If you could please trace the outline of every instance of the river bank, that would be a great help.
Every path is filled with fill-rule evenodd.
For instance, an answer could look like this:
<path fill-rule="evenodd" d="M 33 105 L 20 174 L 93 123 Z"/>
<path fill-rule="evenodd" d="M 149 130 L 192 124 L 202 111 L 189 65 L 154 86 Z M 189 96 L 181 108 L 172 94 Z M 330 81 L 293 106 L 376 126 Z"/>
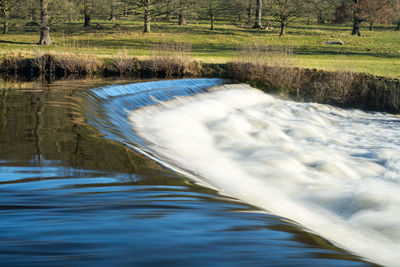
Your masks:
<path fill-rule="evenodd" d="M 36 57 L 26 57 L 18 56 L 0 59 L 0 72 L 4 79 L 28 80 L 37 79 L 41 77 L 48 81 L 64 78 L 82 78 L 90 76 L 109 77 L 152 78 L 202 78 L 207 77 L 231 79 L 237 82 L 247 83 L 266 92 L 276 93 L 283 97 L 289 98 L 297 101 L 314 102 L 348 108 L 357 108 L 370 111 L 380 111 L 394 113 L 400 112 L 400 80 L 386 77 L 382 77 L 364 73 L 357 73 L 345 71 L 327 71 L 286 66 L 282 64 L 271 65 L 262 63 L 234 62 L 217 64 L 203 63 L 193 60 L 185 56 L 158 55 L 145 60 L 132 57 L 118 57 L 106 59 L 100 59 L 96 57 L 44 54 Z"/>

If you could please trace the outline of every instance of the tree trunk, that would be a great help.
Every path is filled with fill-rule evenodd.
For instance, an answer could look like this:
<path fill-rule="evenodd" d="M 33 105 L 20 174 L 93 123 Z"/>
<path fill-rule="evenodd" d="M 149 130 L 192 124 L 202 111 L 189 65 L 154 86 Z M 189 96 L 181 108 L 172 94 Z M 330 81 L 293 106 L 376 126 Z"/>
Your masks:
<path fill-rule="evenodd" d="M 0 3 L 0 10 L 2 14 L 3 20 L 3 34 L 7 34 L 8 33 L 9 25 L 9 5 L 8 0 L 1 0 Z"/>
<path fill-rule="evenodd" d="M 252 9 L 252 0 L 249 0 L 249 2 L 247 10 L 247 24 L 250 25 L 251 25 Z"/>
<path fill-rule="evenodd" d="M 214 15 L 211 11 L 210 15 L 210 19 L 211 25 L 210 26 L 210 30 L 214 30 L 214 28 L 215 20 Z"/>
<path fill-rule="evenodd" d="M 4 18 L 3 27 L 3 34 L 7 34 L 9 30 L 9 25 L 8 18 Z"/>
<path fill-rule="evenodd" d="M 399 31 L 400 29 L 400 20 L 397 24 L 397 26 L 396 30 Z"/>
<path fill-rule="evenodd" d="M 350 34 L 354 35 L 361 36 L 360 29 L 360 25 L 362 21 L 361 19 L 360 19 L 356 16 L 354 16 L 353 27 L 352 33 Z"/>
<path fill-rule="evenodd" d="M 262 27 L 261 16 L 262 18 L 262 0 L 257 0 L 256 5 L 255 23 L 253 27 L 254 29 L 258 29 Z"/>
<path fill-rule="evenodd" d="M 170 21 L 171 17 L 171 2 L 172 1 L 168 0 L 166 2 L 166 8 L 165 19 L 168 23 Z"/>
<path fill-rule="evenodd" d="M 41 21 L 40 38 L 39 45 L 51 45 L 52 43 L 50 36 L 49 18 L 48 14 L 47 5 L 47 0 L 40 0 L 41 17 Z"/>
<path fill-rule="evenodd" d="M 325 20 L 322 14 L 322 12 L 319 12 L 317 19 L 317 23 L 320 24 L 324 24 L 325 22 Z"/>
<path fill-rule="evenodd" d="M 85 0 L 84 3 L 84 27 L 90 27 L 91 25 L 91 18 L 92 4 L 92 0 Z"/>
<path fill-rule="evenodd" d="M 85 14 L 84 23 L 84 27 L 90 27 L 91 25 L 91 18 L 90 14 Z"/>
<path fill-rule="evenodd" d="M 115 21 L 116 19 L 114 11 L 115 11 L 115 5 L 114 0 L 111 0 L 110 3 L 110 16 L 109 21 Z"/>
<path fill-rule="evenodd" d="M 128 9 L 126 4 L 124 4 L 123 11 L 123 16 L 126 17 L 128 12 L 127 9 Z"/>
<path fill-rule="evenodd" d="M 177 3 L 179 3 L 179 8 L 180 6 L 178 20 L 178 25 L 186 25 L 186 14 L 187 4 L 187 0 L 181 0 Z"/>
<path fill-rule="evenodd" d="M 359 5 L 360 4 L 359 1 L 361 0 L 353 0 L 355 5 L 355 7 L 353 13 L 353 26 L 352 33 L 350 34 L 354 35 L 361 36 L 360 29 L 360 25 L 362 21 L 362 20 L 360 17 L 361 11 Z"/>
<path fill-rule="evenodd" d="M 151 32 L 150 23 L 151 18 L 150 13 L 149 6 L 145 6 L 144 9 L 144 33 L 149 33 Z"/>
<path fill-rule="evenodd" d="M 280 32 L 279 37 L 283 36 L 284 35 L 285 27 L 285 23 L 283 22 L 281 22 L 280 28 Z"/>
<path fill-rule="evenodd" d="M 183 8 L 182 8 L 179 13 L 178 25 L 186 25 L 186 10 Z"/>
<path fill-rule="evenodd" d="M 306 25 L 310 25 L 311 18 L 311 14 L 308 14 L 307 21 Z"/>
<path fill-rule="evenodd" d="M 3 15 L 4 19 L 3 26 L 3 34 L 7 34 L 9 30 L 9 13 L 8 9 L 4 9 L 6 10 L 3 10 Z"/>
<path fill-rule="evenodd" d="M 373 31 L 373 25 L 374 23 L 371 19 L 369 26 L 369 31 Z"/>

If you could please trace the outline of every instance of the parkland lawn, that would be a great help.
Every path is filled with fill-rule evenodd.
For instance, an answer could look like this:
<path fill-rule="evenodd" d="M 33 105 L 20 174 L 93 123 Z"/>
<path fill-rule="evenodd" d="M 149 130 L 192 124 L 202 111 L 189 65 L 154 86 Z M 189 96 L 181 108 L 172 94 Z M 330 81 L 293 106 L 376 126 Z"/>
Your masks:
<path fill-rule="evenodd" d="M 22 22 L 11 22 L 10 34 L 0 35 L 0 52 L 2 57 L 8 57 L 21 54 L 25 56 L 34 56 L 49 52 L 55 54 L 72 54 L 97 56 L 101 58 L 106 58 L 118 56 L 131 56 L 142 58 L 150 56 L 155 43 L 181 42 L 190 43 L 192 48 L 189 56 L 205 63 L 224 63 L 236 60 L 248 52 L 242 47 L 255 46 L 267 46 L 279 51 L 291 49 L 290 56 L 286 55 L 285 64 L 290 64 L 295 66 L 328 70 L 348 70 L 356 72 L 364 72 L 387 77 L 400 78 L 400 31 L 396 31 L 394 26 L 385 27 L 378 25 L 374 31 L 368 31 L 366 23 L 362 29 L 363 37 L 351 36 L 351 25 L 314 24 L 308 25 L 302 20 L 295 21 L 287 28 L 285 37 L 278 37 L 279 26 L 270 20 L 273 27 L 271 30 L 255 30 L 228 23 L 218 23 L 214 31 L 209 31 L 209 25 L 206 21 L 199 23 L 190 23 L 185 26 L 179 26 L 172 22 L 152 22 L 152 33 L 142 34 L 142 21 L 119 21 L 115 22 L 101 21 L 92 21 L 92 28 L 84 28 L 82 22 L 76 22 L 53 25 L 51 29 L 51 36 L 55 44 L 51 46 L 40 46 L 36 45 L 39 39 L 39 26 L 27 26 Z M 345 45 L 327 45 L 326 41 L 339 41 L 343 41 Z M 272 53 L 273 57 L 280 58 L 280 53 L 276 54 Z"/>

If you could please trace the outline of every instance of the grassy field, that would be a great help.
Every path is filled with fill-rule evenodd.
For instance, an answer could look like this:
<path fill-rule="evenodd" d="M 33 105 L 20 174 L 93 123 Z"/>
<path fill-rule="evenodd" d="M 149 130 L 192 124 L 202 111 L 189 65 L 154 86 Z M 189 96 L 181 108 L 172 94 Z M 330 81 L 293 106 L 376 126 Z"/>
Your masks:
<path fill-rule="evenodd" d="M 192 48 L 190 55 L 194 59 L 207 63 L 223 63 L 236 60 L 248 52 L 242 47 L 257 46 L 265 46 L 275 50 L 282 51 L 290 48 L 290 59 L 288 64 L 295 66 L 328 70 L 348 70 L 356 72 L 364 72 L 389 77 L 400 78 L 400 32 L 391 27 L 377 26 L 374 31 L 368 31 L 366 27 L 362 29 L 363 37 L 350 36 L 350 25 L 319 25 L 315 24 L 307 25 L 303 20 L 298 20 L 288 27 L 286 36 L 278 38 L 278 24 L 271 23 L 274 29 L 270 30 L 255 30 L 220 22 L 214 31 L 210 31 L 207 22 L 189 24 L 185 26 L 179 26 L 173 23 L 159 22 L 152 22 L 152 33 L 143 35 L 141 21 L 119 21 L 115 22 L 93 21 L 93 28 L 82 28 L 82 22 L 67 23 L 53 26 L 51 30 L 51 35 L 55 45 L 45 47 L 36 45 L 39 39 L 39 30 L 37 26 L 24 26 L 24 22 L 13 22 L 9 34 L 0 36 L 0 52 L 3 57 L 21 54 L 25 56 L 40 55 L 47 52 L 58 54 L 94 55 L 103 58 L 119 56 L 132 56 L 143 58 L 150 56 L 155 43 L 181 42 L 190 43 Z M 345 45 L 326 45 L 326 41 L 337 41 L 342 40 Z M 278 53 L 274 56 L 279 59 L 282 53 Z M 117 23 L 118 27 L 112 27 Z"/>

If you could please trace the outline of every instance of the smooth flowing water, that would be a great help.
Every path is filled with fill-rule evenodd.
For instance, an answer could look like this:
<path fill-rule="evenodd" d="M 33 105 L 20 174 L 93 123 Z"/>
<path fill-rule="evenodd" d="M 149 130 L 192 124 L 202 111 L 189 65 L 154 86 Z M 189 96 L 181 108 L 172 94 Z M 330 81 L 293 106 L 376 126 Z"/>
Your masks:
<path fill-rule="evenodd" d="M 352 191 L 357 183 L 371 183 L 372 190 L 391 182 L 396 191 L 396 164 L 388 158 L 396 155 L 396 136 L 390 134 L 398 118 L 383 115 L 358 113 L 360 126 L 369 119 L 372 125 L 361 129 L 391 145 L 384 150 L 366 149 L 375 146 L 375 138 L 359 142 L 335 131 L 329 138 L 319 140 L 317 136 L 308 137 L 315 127 L 329 128 L 319 116 L 319 106 L 282 102 L 257 92 L 258 103 L 250 103 L 248 98 L 254 97 L 252 90 L 246 88 L 207 92 L 208 87 L 221 85 L 225 81 L 209 79 L 118 85 L 135 82 L 102 80 L 60 81 L 51 84 L 33 83 L 2 83 L 0 94 L 0 263 L 7 266 L 86 265 L 146 265 L 207 266 L 213 265 L 332 266 L 367 266 L 372 264 L 344 249 L 345 245 L 328 236 L 330 242 L 318 235 L 325 235 L 302 220 L 295 222 L 278 215 L 293 219 L 315 202 L 315 214 L 308 210 L 316 224 L 325 223 L 337 205 L 338 222 L 344 223 L 356 213 L 351 207 L 369 187 L 361 185 L 360 191 Z M 381 234 L 389 242 L 378 252 L 390 258 L 389 246 L 396 237 L 397 218 L 384 210 L 396 211 L 395 196 L 376 194 L 370 198 L 366 193 L 364 209 L 377 214 L 371 225 L 372 230 Z M 286 130 L 276 123 L 279 113 L 286 113 L 286 125 L 293 120 L 305 120 L 304 113 L 309 113 L 310 128 Z M 342 168 L 340 164 L 346 165 L 354 174 L 349 182 L 337 182 L 334 172 Z M 325 107 L 326 116 L 331 113 L 339 119 L 345 120 L 347 112 Z M 341 147 L 339 142 L 360 143 L 349 156 L 347 147 Z M 166 169 L 131 149 L 131 147 L 171 168 Z M 299 153 L 310 160 L 308 166 L 300 168 Z M 350 163 L 329 161 L 338 156 L 348 156 Z M 277 105 L 283 110 L 269 115 L 267 107 Z M 335 133 L 338 143 L 324 147 Z M 288 137 L 297 135 L 303 144 L 298 144 Z M 321 160 L 312 164 L 313 153 L 318 154 Z M 279 205 L 294 216 L 275 210 Z M 299 152 L 310 144 L 316 147 L 306 152 Z M 282 109 L 290 105 L 295 115 Z M 366 219 L 358 218 L 361 230 Z M 353 163 L 353 157 L 359 157 L 360 165 Z M 254 182 L 259 179 L 262 185 L 256 188 Z M 381 222 L 381 232 L 373 227 Z M 390 218 L 393 229 L 386 226 Z M 359 169 L 365 170 L 366 174 L 359 175 Z M 269 131 L 277 133 L 268 138 Z M 340 247 L 333 245 L 330 241 L 339 243 Z M 387 172 L 391 163 L 392 173 Z M 343 192 L 336 194 L 341 186 Z"/>

